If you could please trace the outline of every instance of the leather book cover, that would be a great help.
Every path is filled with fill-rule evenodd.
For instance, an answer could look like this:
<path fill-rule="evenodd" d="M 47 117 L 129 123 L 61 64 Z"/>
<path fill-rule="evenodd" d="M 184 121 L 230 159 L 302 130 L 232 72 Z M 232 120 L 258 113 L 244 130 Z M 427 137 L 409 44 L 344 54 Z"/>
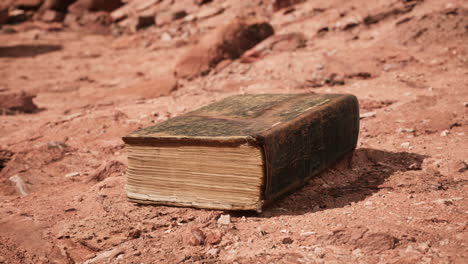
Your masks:
<path fill-rule="evenodd" d="M 261 205 L 271 202 L 283 194 L 301 186 L 309 179 L 326 168 L 356 147 L 359 130 L 359 109 L 357 97 L 347 94 L 247 94 L 231 96 L 196 110 L 155 125 L 134 132 L 124 137 L 124 142 L 129 145 L 163 146 L 180 145 L 207 146 L 229 146 L 234 147 L 245 144 L 257 147 L 263 152 L 263 183 L 259 197 Z M 262 206 L 251 209 L 260 211 Z"/>

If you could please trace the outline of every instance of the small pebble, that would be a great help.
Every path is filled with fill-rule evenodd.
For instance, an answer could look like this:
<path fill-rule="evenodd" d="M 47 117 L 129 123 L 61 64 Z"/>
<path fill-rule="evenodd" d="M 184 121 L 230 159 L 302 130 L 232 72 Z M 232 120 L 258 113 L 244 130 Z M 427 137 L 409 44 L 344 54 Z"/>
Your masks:
<path fill-rule="evenodd" d="M 325 252 L 324 249 L 318 247 L 314 249 L 314 254 L 320 258 L 323 258 L 325 256 Z"/>
<path fill-rule="evenodd" d="M 218 220 L 217 223 L 223 225 L 229 225 L 231 223 L 231 219 L 229 214 L 225 215 L 221 215 Z"/>
<path fill-rule="evenodd" d="M 217 256 L 219 254 L 220 250 L 217 248 L 213 248 L 209 250 L 205 253 L 208 255 Z"/>
<path fill-rule="evenodd" d="M 286 237 L 282 239 L 282 244 L 292 244 L 293 242 L 293 241 L 290 237 Z"/>
<path fill-rule="evenodd" d="M 360 119 L 372 117 L 375 117 L 376 116 L 376 112 L 368 112 L 366 113 L 360 114 Z"/>
<path fill-rule="evenodd" d="M 69 173 L 64 176 L 68 178 L 80 176 L 80 172 L 71 172 L 73 173 Z"/>
<path fill-rule="evenodd" d="M 408 149 L 410 148 L 410 143 L 409 142 L 405 142 L 401 144 L 400 147 Z"/>
<path fill-rule="evenodd" d="M 415 129 L 411 128 L 401 128 L 397 129 L 397 132 L 402 133 L 411 133 L 415 132 Z"/>
<path fill-rule="evenodd" d="M 161 35 L 161 40 L 164 41 L 171 41 L 172 39 L 172 37 L 169 33 L 165 32 Z"/>

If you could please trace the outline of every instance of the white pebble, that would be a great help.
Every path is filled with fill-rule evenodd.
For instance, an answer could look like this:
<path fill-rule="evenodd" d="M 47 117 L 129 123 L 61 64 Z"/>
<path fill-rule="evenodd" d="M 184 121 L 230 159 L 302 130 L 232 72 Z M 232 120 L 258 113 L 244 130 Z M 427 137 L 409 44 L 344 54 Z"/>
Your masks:
<path fill-rule="evenodd" d="M 68 178 L 79 176 L 80 176 L 80 172 L 71 172 L 73 173 L 69 173 L 64 176 Z"/>

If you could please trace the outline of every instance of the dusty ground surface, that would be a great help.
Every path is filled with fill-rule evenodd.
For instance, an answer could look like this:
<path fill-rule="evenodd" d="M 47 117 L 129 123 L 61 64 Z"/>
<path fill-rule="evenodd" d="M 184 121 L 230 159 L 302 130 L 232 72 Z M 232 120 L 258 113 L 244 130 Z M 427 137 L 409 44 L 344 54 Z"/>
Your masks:
<path fill-rule="evenodd" d="M 277 34 L 302 32 L 308 41 L 305 47 L 284 51 L 273 50 L 254 63 L 229 62 L 204 76 L 191 80 L 175 80 L 164 76 L 173 70 L 176 60 L 189 49 L 192 41 L 249 5 L 265 12 L 259 1 L 215 1 L 202 7 L 225 6 L 224 13 L 194 22 L 152 27 L 133 34 L 117 36 L 23 24 L 15 25 L 17 33 L 3 30 L 0 36 L 0 91 L 22 91 L 37 95 L 33 100 L 40 108 L 32 113 L 12 113 L 0 116 L 0 257 L 0 263 L 465 263 L 468 258 L 468 199 L 467 195 L 468 165 L 468 3 L 462 0 L 388 1 L 307 1 L 286 12 L 267 13 Z M 232 94 L 247 93 L 306 93 L 352 93 L 359 97 L 362 117 L 358 147 L 353 156 L 320 175 L 301 190 L 279 201 L 261 214 L 138 205 L 127 202 L 124 192 L 126 155 L 121 137 L 134 130 L 162 121 Z M 208 236 L 206 245 L 194 246 L 188 244 L 194 234 L 200 231 Z M 26 196 L 22 196 L 14 184 L 15 174 L 24 181 Z M 219 216 L 229 214 L 231 218 L 228 224 L 217 223 Z M 166 89 L 167 96 L 154 97 L 158 89 Z M 186 6 L 190 14 L 201 7 Z"/>

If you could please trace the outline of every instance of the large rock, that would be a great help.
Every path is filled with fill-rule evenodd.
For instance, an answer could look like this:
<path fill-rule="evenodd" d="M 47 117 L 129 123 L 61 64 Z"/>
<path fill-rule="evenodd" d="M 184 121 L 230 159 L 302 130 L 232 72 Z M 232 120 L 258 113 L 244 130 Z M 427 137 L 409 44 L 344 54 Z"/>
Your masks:
<path fill-rule="evenodd" d="M 175 75 L 180 78 L 192 79 L 208 72 L 220 62 L 227 59 L 232 60 L 239 58 L 245 51 L 253 47 L 258 43 L 270 36 L 274 34 L 274 29 L 266 20 L 256 17 L 251 16 L 247 17 L 236 18 L 229 23 L 219 27 L 210 32 L 201 39 L 198 44 L 191 48 L 178 62 L 175 69 Z"/>

